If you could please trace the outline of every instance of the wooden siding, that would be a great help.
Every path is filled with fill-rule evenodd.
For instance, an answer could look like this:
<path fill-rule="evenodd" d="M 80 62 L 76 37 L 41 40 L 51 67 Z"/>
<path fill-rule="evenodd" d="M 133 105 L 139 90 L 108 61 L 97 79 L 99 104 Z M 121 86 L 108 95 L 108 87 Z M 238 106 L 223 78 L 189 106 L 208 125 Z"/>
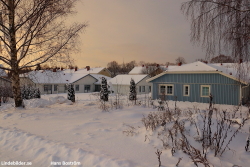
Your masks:
<path fill-rule="evenodd" d="M 165 96 L 165 99 L 171 100 L 175 100 L 176 96 L 178 101 L 184 101 L 197 102 L 208 103 L 209 101 L 209 97 L 201 97 L 201 85 L 210 85 L 211 91 L 210 89 L 212 96 L 213 94 L 213 102 L 216 104 L 225 104 L 238 105 L 240 102 L 240 84 L 239 82 L 219 74 L 166 74 L 150 82 L 154 83 L 153 84 L 153 91 L 152 95 L 153 99 L 157 99 L 162 97 L 163 96 L 159 94 L 159 84 L 173 84 L 174 86 L 174 95 L 170 96 L 172 95 Z M 190 85 L 190 95 L 188 96 L 183 96 L 183 85 Z"/>

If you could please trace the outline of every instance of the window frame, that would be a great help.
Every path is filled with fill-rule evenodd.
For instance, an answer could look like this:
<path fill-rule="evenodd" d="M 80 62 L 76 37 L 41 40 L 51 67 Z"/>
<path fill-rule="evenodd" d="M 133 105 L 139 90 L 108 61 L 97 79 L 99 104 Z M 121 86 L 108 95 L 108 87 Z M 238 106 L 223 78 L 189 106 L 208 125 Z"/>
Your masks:
<path fill-rule="evenodd" d="M 209 97 L 211 93 L 211 85 L 201 85 L 200 90 L 201 90 L 200 93 L 200 97 Z M 206 96 L 203 95 L 203 87 L 208 87 L 209 88 L 208 91 L 208 95 Z"/>
<path fill-rule="evenodd" d="M 173 97 L 174 93 L 174 84 L 159 84 L 159 94 L 163 95 L 162 94 L 160 86 L 161 88 L 161 86 L 165 86 L 165 95 L 172 95 Z M 168 94 L 167 90 L 168 88 L 168 86 L 172 86 L 172 94 Z"/>
<path fill-rule="evenodd" d="M 160 95 L 162 95 L 161 88 L 161 86 L 165 86 L 165 95 L 166 93 L 166 85 L 164 84 L 159 84 L 159 90 L 158 90 Z"/>
<path fill-rule="evenodd" d="M 183 85 L 183 96 L 190 96 L 190 85 Z M 188 87 L 188 94 L 186 94 L 186 89 L 184 88 Z"/>
<path fill-rule="evenodd" d="M 166 95 L 174 95 L 174 84 L 166 84 Z M 168 86 L 172 86 L 172 94 L 168 94 L 167 92 L 168 88 L 167 89 Z"/>

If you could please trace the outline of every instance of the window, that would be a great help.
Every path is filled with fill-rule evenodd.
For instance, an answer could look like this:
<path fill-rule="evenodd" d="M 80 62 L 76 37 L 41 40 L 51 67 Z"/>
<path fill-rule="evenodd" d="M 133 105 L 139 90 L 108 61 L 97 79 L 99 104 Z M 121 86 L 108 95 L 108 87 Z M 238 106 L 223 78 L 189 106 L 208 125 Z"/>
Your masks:
<path fill-rule="evenodd" d="M 58 89 L 58 85 L 54 85 L 54 91 L 57 91 Z"/>
<path fill-rule="evenodd" d="M 95 92 L 100 92 L 101 88 L 101 85 L 95 85 Z"/>
<path fill-rule="evenodd" d="M 169 84 L 165 84 L 167 85 L 160 85 L 159 90 L 160 92 L 158 93 L 163 94 L 170 95 L 174 95 L 174 85 L 170 84 L 172 85 Z"/>
<path fill-rule="evenodd" d="M 183 85 L 183 96 L 189 96 L 190 94 L 190 85 Z"/>
<path fill-rule="evenodd" d="M 47 93 L 52 94 L 52 85 L 44 85 L 44 93 L 46 93 L 49 94 Z"/>
<path fill-rule="evenodd" d="M 173 85 L 167 85 L 167 95 L 173 95 Z"/>
<path fill-rule="evenodd" d="M 208 85 L 201 85 L 201 97 L 209 97 L 210 93 L 210 86 Z"/>
<path fill-rule="evenodd" d="M 76 91 L 79 91 L 79 85 L 74 86 L 76 87 Z"/>
<path fill-rule="evenodd" d="M 139 92 L 141 92 L 141 86 L 139 86 Z"/>
<path fill-rule="evenodd" d="M 149 92 L 151 92 L 151 86 L 149 86 Z"/>
<path fill-rule="evenodd" d="M 90 92 L 90 85 L 85 85 L 84 88 L 84 92 Z"/>
<path fill-rule="evenodd" d="M 164 85 L 160 85 L 160 92 L 158 93 L 163 94 L 165 94 L 166 90 L 166 86 Z"/>
<path fill-rule="evenodd" d="M 141 92 L 145 92 L 145 86 L 141 86 Z"/>

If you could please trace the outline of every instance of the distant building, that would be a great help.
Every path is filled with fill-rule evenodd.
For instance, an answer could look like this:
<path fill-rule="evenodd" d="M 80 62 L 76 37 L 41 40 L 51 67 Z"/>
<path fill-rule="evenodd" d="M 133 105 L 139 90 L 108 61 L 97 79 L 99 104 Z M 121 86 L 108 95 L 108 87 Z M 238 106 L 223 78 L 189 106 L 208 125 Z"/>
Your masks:
<path fill-rule="evenodd" d="M 130 83 L 131 79 L 134 79 L 136 86 L 137 94 L 145 94 L 151 92 L 151 83 L 147 83 L 146 80 L 150 78 L 148 75 L 144 74 L 145 75 L 118 75 L 115 77 L 109 80 L 108 82 L 111 87 L 110 89 L 116 94 L 119 94 L 128 95 L 130 91 Z"/>
<path fill-rule="evenodd" d="M 67 88 L 66 85 L 69 84 L 73 84 L 76 93 L 85 93 L 89 92 L 100 91 L 100 87 L 101 83 L 100 84 L 101 77 L 105 77 L 107 80 L 112 79 L 106 75 L 98 74 L 107 72 L 108 73 L 104 68 L 100 69 L 100 68 L 97 70 L 76 69 L 56 70 L 57 69 L 51 70 L 44 70 L 34 71 L 20 75 L 20 80 L 21 86 L 30 86 L 34 87 L 39 88 L 41 94 L 48 94 L 63 93 L 67 92 Z M 89 73 L 93 71 L 93 74 Z"/>

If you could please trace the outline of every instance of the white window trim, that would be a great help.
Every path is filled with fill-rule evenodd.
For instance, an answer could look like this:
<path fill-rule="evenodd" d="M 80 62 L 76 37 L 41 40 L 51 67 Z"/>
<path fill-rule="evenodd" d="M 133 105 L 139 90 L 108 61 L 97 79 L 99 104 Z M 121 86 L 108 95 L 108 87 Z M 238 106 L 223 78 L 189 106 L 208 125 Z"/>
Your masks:
<path fill-rule="evenodd" d="M 162 95 L 160 87 L 163 86 L 165 86 L 165 95 L 174 95 L 174 84 L 159 84 L 159 94 L 161 94 Z M 172 94 L 167 94 L 167 86 L 172 86 Z"/>
<path fill-rule="evenodd" d="M 161 96 L 162 94 L 160 86 L 161 88 L 161 86 L 165 86 L 166 87 L 166 85 L 164 84 L 159 84 L 159 88 L 158 87 L 159 90 L 158 91 Z M 165 89 L 165 94 L 166 92 L 166 88 Z"/>
<path fill-rule="evenodd" d="M 189 96 L 190 96 L 190 85 L 183 85 L 183 96 Z M 188 87 L 188 94 L 186 95 L 185 92 L 185 87 Z"/>
<path fill-rule="evenodd" d="M 166 84 L 166 95 L 174 95 L 174 85 L 172 84 Z M 172 86 L 172 94 L 167 94 L 167 86 Z"/>
<path fill-rule="evenodd" d="M 201 85 L 200 89 L 201 91 L 200 92 L 200 96 L 203 97 L 209 97 L 209 96 L 211 92 L 211 85 Z M 209 89 L 209 91 L 208 96 L 203 96 L 202 93 L 202 88 L 204 87 L 208 87 Z"/>

